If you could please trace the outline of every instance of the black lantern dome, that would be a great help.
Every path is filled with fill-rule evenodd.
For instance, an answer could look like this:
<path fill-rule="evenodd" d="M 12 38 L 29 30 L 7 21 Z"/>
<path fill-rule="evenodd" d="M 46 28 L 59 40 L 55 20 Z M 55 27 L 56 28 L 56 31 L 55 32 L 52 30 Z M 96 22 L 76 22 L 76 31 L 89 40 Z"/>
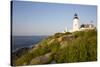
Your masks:
<path fill-rule="evenodd" d="M 77 13 L 74 14 L 74 19 L 79 19 Z"/>

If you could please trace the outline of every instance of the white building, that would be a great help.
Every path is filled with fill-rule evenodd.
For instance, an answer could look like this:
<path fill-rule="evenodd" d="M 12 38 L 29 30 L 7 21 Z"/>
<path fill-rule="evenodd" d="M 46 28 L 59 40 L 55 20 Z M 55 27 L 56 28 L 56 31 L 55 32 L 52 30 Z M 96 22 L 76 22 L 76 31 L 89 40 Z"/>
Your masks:
<path fill-rule="evenodd" d="M 73 26 L 72 31 L 74 32 L 75 31 L 79 31 L 79 19 L 77 14 L 75 13 L 73 20 Z"/>
<path fill-rule="evenodd" d="M 68 32 L 68 28 L 66 26 L 64 31 L 61 32 L 64 33 Z"/>
<path fill-rule="evenodd" d="M 88 30 L 93 29 L 95 28 L 93 24 L 82 24 L 80 27 L 80 31 Z"/>
<path fill-rule="evenodd" d="M 77 14 L 75 13 L 73 20 L 73 25 L 72 32 L 79 31 L 90 30 L 95 28 L 96 27 L 92 24 L 83 24 L 79 25 L 79 19 Z"/>
<path fill-rule="evenodd" d="M 68 30 L 67 26 L 64 31 L 63 32 L 63 33 L 68 32 L 82 31 L 86 30 L 90 30 L 95 28 L 96 27 L 92 24 L 83 24 L 79 25 L 79 18 L 77 14 L 75 12 L 74 17 L 72 21 L 73 22 L 72 29 L 71 29 L 68 31 Z"/>

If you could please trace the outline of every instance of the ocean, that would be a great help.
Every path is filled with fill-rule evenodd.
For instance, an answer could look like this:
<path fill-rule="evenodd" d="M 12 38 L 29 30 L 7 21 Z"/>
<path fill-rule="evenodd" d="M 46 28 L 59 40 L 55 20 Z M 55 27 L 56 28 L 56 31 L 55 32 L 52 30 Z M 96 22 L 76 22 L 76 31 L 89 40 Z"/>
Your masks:
<path fill-rule="evenodd" d="M 43 39 L 47 37 L 48 36 L 12 36 L 12 46 L 11 44 L 12 48 L 12 51 L 14 51 L 20 48 L 28 47 L 32 47 L 31 46 L 36 44 L 42 40 Z"/>

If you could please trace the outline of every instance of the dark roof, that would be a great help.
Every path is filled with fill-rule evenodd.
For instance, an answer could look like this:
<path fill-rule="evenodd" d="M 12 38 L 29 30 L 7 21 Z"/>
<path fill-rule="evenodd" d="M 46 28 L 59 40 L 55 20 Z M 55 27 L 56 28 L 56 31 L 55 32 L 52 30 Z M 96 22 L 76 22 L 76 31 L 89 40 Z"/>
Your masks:
<path fill-rule="evenodd" d="M 92 24 L 83 24 L 79 27 L 82 28 L 89 28 L 90 26 L 93 27 L 95 26 Z"/>
<path fill-rule="evenodd" d="M 77 16 L 76 12 L 74 15 L 75 16 Z"/>
<path fill-rule="evenodd" d="M 79 19 L 77 13 L 74 14 L 74 19 Z"/>

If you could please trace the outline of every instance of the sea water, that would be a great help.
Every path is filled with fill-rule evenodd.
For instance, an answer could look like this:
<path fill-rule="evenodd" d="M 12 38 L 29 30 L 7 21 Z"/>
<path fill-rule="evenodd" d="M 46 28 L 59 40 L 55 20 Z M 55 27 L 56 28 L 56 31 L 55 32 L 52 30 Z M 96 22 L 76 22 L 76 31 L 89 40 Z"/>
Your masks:
<path fill-rule="evenodd" d="M 34 45 L 41 41 L 43 39 L 47 37 L 48 36 L 12 36 L 12 42 L 11 47 L 12 45 L 12 51 L 14 51 L 20 48 L 29 47 Z"/>

